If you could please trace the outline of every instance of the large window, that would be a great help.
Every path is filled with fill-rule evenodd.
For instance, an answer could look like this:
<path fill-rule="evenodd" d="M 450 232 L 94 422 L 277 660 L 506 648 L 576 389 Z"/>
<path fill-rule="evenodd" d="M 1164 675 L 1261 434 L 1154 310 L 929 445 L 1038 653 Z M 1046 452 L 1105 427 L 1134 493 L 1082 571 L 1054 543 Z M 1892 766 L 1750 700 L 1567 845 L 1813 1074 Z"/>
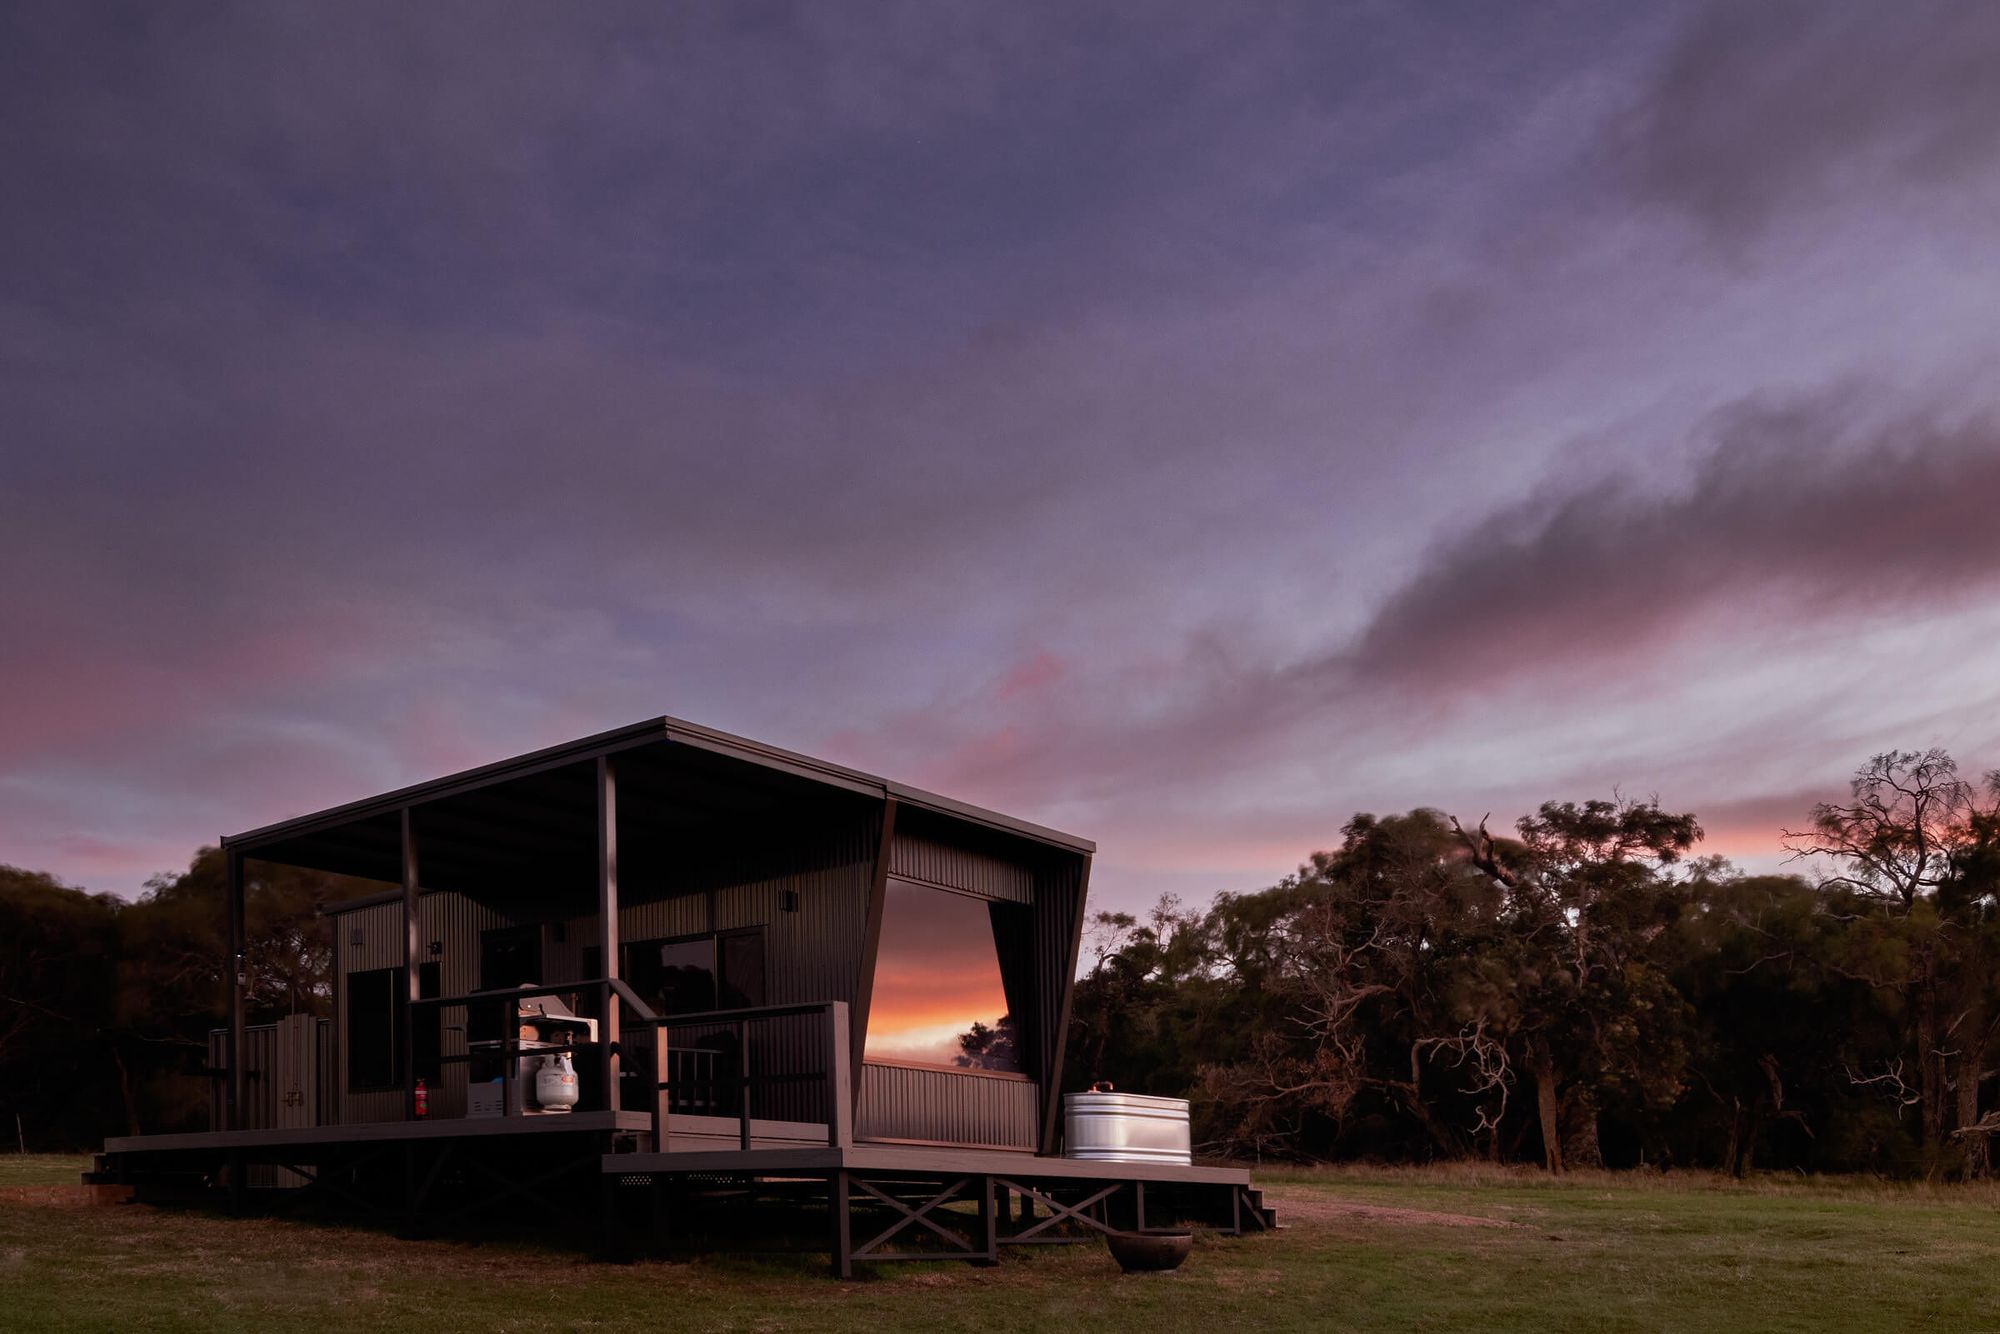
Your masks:
<path fill-rule="evenodd" d="M 864 1048 L 866 1058 L 949 1067 L 1017 1072 L 1024 1068 L 1016 1019 L 1008 1002 L 997 939 L 1027 911 L 1014 905 L 996 903 L 893 879 L 888 885 Z"/>
<path fill-rule="evenodd" d="M 628 943 L 624 950 L 624 979 L 657 1014 L 676 1015 L 765 1005 L 763 932 L 748 930 Z"/>
<path fill-rule="evenodd" d="M 401 968 L 386 968 L 348 974 L 345 1017 L 347 1044 L 348 1085 L 351 1091 L 399 1087 L 398 1058 L 397 986 L 403 977 Z"/>

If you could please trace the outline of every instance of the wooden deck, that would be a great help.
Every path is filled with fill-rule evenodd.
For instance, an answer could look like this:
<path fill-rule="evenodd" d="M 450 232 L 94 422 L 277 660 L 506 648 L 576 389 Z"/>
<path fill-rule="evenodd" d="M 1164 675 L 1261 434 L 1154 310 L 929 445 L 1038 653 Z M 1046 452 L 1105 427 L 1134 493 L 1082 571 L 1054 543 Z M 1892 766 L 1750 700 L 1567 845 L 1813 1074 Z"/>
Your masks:
<path fill-rule="evenodd" d="M 822 1176 L 839 1170 L 875 1176 L 977 1175 L 1042 1180 L 1144 1182 L 1248 1187 L 1250 1172 L 1243 1168 L 1090 1161 L 1040 1156 L 1023 1152 L 973 1150 L 942 1147 L 859 1143 L 846 1147 L 754 1147 L 750 1150 L 647 1152 L 606 1155 L 602 1170 L 617 1174 L 725 1174 Z"/>
<path fill-rule="evenodd" d="M 759 1236 L 808 1210 L 822 1239 L 793 1245 L 828 1254 L 835 1274 L 852 1276 L 857 1262 L 954 1259 L 991 1264 L 1006 1246 L 1087 1241 L 1104 1234 L 1169 1221 L 1239 1234 L 1276 1223 L 1245 1168 L 1077 1160 L 1016 1151 L 865 1141 L 829 1145 L 825 1125 L 757 1120 L 747 1150 L 736 1118 L 677 1116 L 668 1121 L 668 1151 L 656 1150 L 650 1114 L 598 1111 L 564 1115 L 461 1118 L 121 1137 L 109 1140 L 89 1181 L 134 1187 L 140 1198 L 224 1194 L 237 1210 L 268 1197 L 276 1208 L 313 1195 L 396 1223 L 409 1235 L 530 1215 L 560 1221 L 567 1236 L 594 1238 L 607 1256 L 630 1255 L 633 1245 L 681 1246 L 724 1225 Z"/>
<path fill-rule="evenodd" d="M 103 1151 L 108 1155 L 164 1152 L 308 1149 L 321 1146 L 480 1138 L 499 1136 L 589 1133 L 650 1132 L 651 1118 L 645 1113 L 596 1111 L 559 1115 L 455 1118 L 357 1123 L 340 1125 L 194 1132 L 107 1138 Z"/>
<path fill-rule="evenodd" d="M 669 1122 L 670 1148 L 664 1153 L 650 1147 L 651 1117 L 643 1113 L 597 1111 L 561 1115 L 437 1119 L 115 1137 L 105 1140 L 105 1155 L 247 1152 L 258 1158 L 280 1159 L 292 1151 L 308 1157 L 322 1147 L 504 1137 L 591 1134 L 605 1138 L 602 1171 L 617 1174 L 672 1174 L 823 1175 L 837 1170 L 889 1175 L 954 1173 L 1094 1181 L 1139 1181 L 1248 1186 L 1250 1172 L 1242 1168 L 1089 1161 L 1036 1155 L 1028 1152 L 863 1141 L 840 1148 L 825 1144 L 825 1127 L 814 1123 L 754 1120 L 752 1148 L 740 1148 L 735 1118 L 679 1116 Z M 610 1149 L 613 1142 L 637 1146 L 624 1153 Z"/>

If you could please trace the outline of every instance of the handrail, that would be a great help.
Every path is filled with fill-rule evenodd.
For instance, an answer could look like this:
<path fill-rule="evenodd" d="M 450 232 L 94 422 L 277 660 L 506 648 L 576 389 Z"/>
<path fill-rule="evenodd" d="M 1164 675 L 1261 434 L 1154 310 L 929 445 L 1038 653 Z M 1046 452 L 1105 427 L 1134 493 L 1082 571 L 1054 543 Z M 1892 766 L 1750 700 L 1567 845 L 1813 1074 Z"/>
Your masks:
<path fill-rule="evenodd" d="M 421 998 L 411 1003 L 420 1006 L 437 1006 L 565 994 L 609 987 L 623 1002 L 638 1012 L 635 1018 L 638 1022 L 656 1022 L 657 1018 L 651 1009 L 623 980 L 614 978 L 592 978 L 574 982 L 531 987 L 495 988 L 452 996 Z"/>
<path fill-rule="evenodd" d="M 411 1004 L 418 1007 L 468 1006 L 577 993 L 594 990 L 598 993 L 600 1015 L 609 1015 L 612 996 L 636 1011 L 633 1022 L 642 1025 L 658 1022 L 651 1008 L 619 978 L 593 978 L 558 984 L 487 989 L 455 996 L 419 998 Z M 502 1115 L 512 1115 L 519 1049 L 518 1025 L 510 1022 L 501 1024 L 499 1060 L 501 1064 Z M 576 1049 L 594 1048 L 600 1051 L 608 1109 L 618 1111 L 619 1094 L 616 1059 L 623 1045 L 615 1041 L 598 1040 L 572 1044 Z M 440 1063 L 468 1063 L 476 1057 L 469 1051 L 462 1056 L 439 1056 Z"/>
<path fill-rule="evenodd" d="M 634 1021 L 643 1024 L 659 1023 L 659 1018 L 628 984 L 621 979 L 616 977 L 603 980 L 626 1006 L 635 1011 Z"/>
<path fill-rule="evenodd" d="M 673 1027 L 735 1027 L 738 1071 L 738 1148 L 748 1152 L 752 1143 L 751 1089 L 757 1084 L 794 1082 L 806 1076 L 751 1074 L 751 1024 L 760 1020 L 823 1014 L 828 1017 L 828 1041 L 826 1069 L 816 1074 L 826 1089 L 828 1104 L 828 1145 L 837 1148 L 852 1144 L 851 1024 L 846 1001 L 828 1001 L 651 1016 L 633 1025 L 654 1029 L 650 1060 L 654 1073 L 653 1136 L 656 1152 L 669 1151 L 669 1101 L 659 1095 L 671 1089 L 671 1081 L 664 1078 L 668 1050 L 667 1033 Z"/>
<path fill-rule="evenodd" d="M 611 1059 L 622 1052 L 644 1053 L 653 1097 L 652 1128 L 656 1151 L 667 1151 L 669 1110 L 662 1094 L 672 1087 L 667 1075 L 668 1030 L 676 1027 L 735 1026 L 737 1039 L 739 1104 L 739 1146 L 746 1151 L 751 1147 L 751 1089 L 755 1083 L 793 1082 L 804 1076 L 753 1076 L 750 1071 L 750 1024 L 761 1020 L 821 1014 L 828 1015 L 828 1067 L 818 1075 L 828 1091 L 828 1145 L 839 1148 L 852 1144 L 851 1023 L 845 1001 L 796 1003 L 659 1016 L 625 981 L 616 977 L 587 979 L 561 984 L 488 989 L 455 996 L 420 998 L 412 1003 L 423 1008 L 513 1001 L 596 990 L 600 997 L 600 1013 L 609 1014 L 609 1000 L 615 996 L 628 1013 L 620 1016 L 623 1028 L 654 1030 L 650 1044 L 597 1041 L 572 1044 L 603 1049 L 606 1075 L 606 1096 L 612 1111 L 618 1110 L 618 1084 Z M 503 1114 L 511 1115 L 518 1049 L 518 1026 L 507 1022 L 500 1027 Z M 462 1057 L 438 1057 L 452 1063 L 473 1059 L 470 1051 Z"/>
<path fill-rule="evenodd" d="M 650 1022 L 670 1026 L 690 1026 L 823 1013 L 831 1006 L 842 1002 L 824 1001 L 697 1012 L 685 1012 L 654 1018 Z"/>

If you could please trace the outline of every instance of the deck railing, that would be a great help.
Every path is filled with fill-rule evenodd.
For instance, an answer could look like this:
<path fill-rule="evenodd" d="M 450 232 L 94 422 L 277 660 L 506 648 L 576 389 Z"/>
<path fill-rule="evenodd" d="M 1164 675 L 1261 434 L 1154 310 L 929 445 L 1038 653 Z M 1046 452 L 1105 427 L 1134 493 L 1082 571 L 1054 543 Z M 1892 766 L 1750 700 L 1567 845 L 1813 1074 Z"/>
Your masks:
<path fill-rule="evenodd" d="M 739 1148 L 751 1149 L 757 1120 L 823 1123 L 828 1146 L 851 1146 L 854 1090 L 851 1066 L 851 1027 L 846 1001 L 757 1007 L 626 1019 L 627 1030 L 650 1029 L 650 1041 L 640 1042 L 636 1030 L 623 1046 L 627 1054 L 644 1047 L 641 1066 L 656 1073 L 651 1082 L 654 1143 L 663 1152 L 669 1148 L 673 1113 L 700 1108 L 710 1115 L 734 1110 Z M 791 1096 L 765 1100 L 763 1118 L 756 1117 L 758 1094 L 775 1091 Z M 674 1031 L 682 1029 L 697 1046 L 677 1047 L 669 1038 Z M 708 1056 L 706 1061 L 676 1060 L 676 1056 Z"/>
<path fill-rule="evenodd" d="M 625 1009 L 627 1024 L 643 1024 L 654 1020 L 651 1010 L 621 979 L 600 978 L 560 984 L 489 989 L 452 996 L 422 998 L 412 1003 L 416 1009 L 462 1007 L 468 1012 L 466 1051 L 454 1053 L 439 1052 L 433 1059 L 439 1064 L 499 1062 L 503 1115 L 513 1115 L 521 1100 L 516 1089 L 521 1057 L 556 1049 L 540 1044 L 522 1044 L 519 1002 L 546 997 L 573 996 L 596 992 L 598 1023 L 596 1039 L 566 1042 L 558 1048 L 566 1052 L 597 1052 L 607 1110 L 618 1108 L 617 1078 L 619 1043 L 605 1036 L 602 1017 L 610 1013 L 610 1001 L 615 995 Z M 499 1007 L 501 1016 L 496 1038 L 476 1041 L 469 1037 L 471 1011 L 482 1006 Z"/>
<path fill-rule="evenodd" d="M 544 997 L 597 992 L 598 1038 L 567 1043 L 562 1050 L 596 1052 L 607 1109 L 622 1110 L 620 1087 L 628 1076 L 646 1095 L 655 1146 L 667 1150 L 674 1113 L 711 1116 L 734 1111 L 739 1147 L 749 1149 L 755 1136 L 754 1120 L 824 1123 L 828 1145 L 852 1145 L 853 1086 L 849 1007 L 841 1001 L 759 1007 L 659 1016 L 621 979 L 601 978 L 556 985 L 497 989 L 417 1000 L 417 1007 L 501 1005 L 507 1007 L 497 1039 L 461 1053 L 437 1055 L 440 1063 L 498 1060 L 501 1073 L 503 1114 L 513 1114 L 520 1101 L 515 1088 L 520 1058 L 549 1048 L 521 1044 L 518 1002 Z M 616 997 L 620 1010 L 620 1036 L 608 1040 L 601 1022 Z M 767 1096 L 771 1090 L 790 1090 L 793 1096 L 773 1105 Z M 676 1046 L 670 1038 L 677 1029 L 688 1035 L 691 1046 Z M 756 1117 L 760 1093 L 766 1094 L 763 1117 Z"/>

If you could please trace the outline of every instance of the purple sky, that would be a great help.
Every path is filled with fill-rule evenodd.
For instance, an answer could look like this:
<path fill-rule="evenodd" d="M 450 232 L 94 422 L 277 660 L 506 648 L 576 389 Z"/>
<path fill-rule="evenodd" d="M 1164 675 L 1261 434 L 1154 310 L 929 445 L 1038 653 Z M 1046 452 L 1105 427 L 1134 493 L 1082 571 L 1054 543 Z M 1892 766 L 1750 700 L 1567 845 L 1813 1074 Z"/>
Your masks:
<path fill-rule="evenodd" d="M 1433 804 L 1472 818 L 1620 789 L 1701 813 L 1714 850 L 1752 862 L 1873 750 L 1947 744 L 1970 769 L 2000 761 L 2000 5 L 970 5 L 5 6 L 0 28 L 0 859 L 125 893 L 219 835 L 664 711 L 836 759 L 1098 838 L 1096 901 L 1111 906 L 1269 884 L 1361 810 Z"/>

